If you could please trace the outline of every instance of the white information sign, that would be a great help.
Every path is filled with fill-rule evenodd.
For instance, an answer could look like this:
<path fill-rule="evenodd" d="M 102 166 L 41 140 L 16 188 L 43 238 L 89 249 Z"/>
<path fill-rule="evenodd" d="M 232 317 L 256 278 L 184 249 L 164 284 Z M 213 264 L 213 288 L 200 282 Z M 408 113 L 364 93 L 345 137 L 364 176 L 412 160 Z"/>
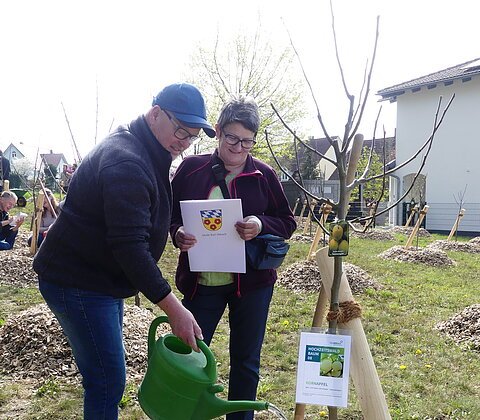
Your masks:
<path fill-rule="evenodd" d="M 347 407 L 351 343 L 351 335 L 338 335 L 315 332 L 308 332 L 302 331 L 300 337 L 297 373 L 296 402 L 315 405 L 324 405 L 336 407 Z"/>
<path fill-rule="evenodd" d="M 218 200 L 187 200 L 180 203 L 185 232 L 192 234 L 197 238 L 197 244 L 188 250 L 190 269 L 194 272 L 213 272 L 246 273 L 245 241 L 238 234 L 234 226 L 236 222 L 244 219 L 241 204 L 241 199 L 220 199 Z"/>

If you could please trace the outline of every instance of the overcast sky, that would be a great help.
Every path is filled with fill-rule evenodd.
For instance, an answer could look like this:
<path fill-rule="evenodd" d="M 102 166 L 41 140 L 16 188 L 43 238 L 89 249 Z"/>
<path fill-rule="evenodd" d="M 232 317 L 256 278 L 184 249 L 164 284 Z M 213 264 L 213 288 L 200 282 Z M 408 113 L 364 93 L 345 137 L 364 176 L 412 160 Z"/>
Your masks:
<path fill-rule="evenodd" d="M 338 82 L 338 73 L 333 48 L 328 0 L 305 1 L 277 0 L 207 1 L 90 0 L 78 1 L 23 0 L 2 2 L 0 17 L 0 148 L 5 148 L 12 142 L 33 159 L 37 153 L 62 152 L 73 164 L 73 148 L 61 104 L 65 106 L 75 140 L 83 156 L 94 145 L 97 83 L 99 92 L 98 141 L 107 133 L 113 120 L 115 125 L 128 122 L 148 109 L 152 97 L 164 85 L 184 79 L 184 67 L 198 41 L 210 47 L 217 30 L 222 34 L 254 31 L 259 15 L 264 29 L 279 45 L 288 46 L 287 27 L 297 48 L 313 87 L 330 134 L 342 134 L 347 103 Z M 439 0 L 333 0 L 340 51 L 350 89 L 355 94 L 359 94 L 365 61 L 371 57 L 375 32 L 376 16 L 380 15 L 380 36 L 370 98 L 361 131 L 371 139 L 373 122 L 379 106 L 376 92 L 383 88 L 480 57 L 479 28 L 474 0 L 452 2 Z M 309 135 L 322 136 L 310 98 L 305 98 L 311 109 L 311 118 L 298 123 L 308 130 Z M 382 124 L 391 135 L 395 127 L 395 105 L 384 103 Z"/>

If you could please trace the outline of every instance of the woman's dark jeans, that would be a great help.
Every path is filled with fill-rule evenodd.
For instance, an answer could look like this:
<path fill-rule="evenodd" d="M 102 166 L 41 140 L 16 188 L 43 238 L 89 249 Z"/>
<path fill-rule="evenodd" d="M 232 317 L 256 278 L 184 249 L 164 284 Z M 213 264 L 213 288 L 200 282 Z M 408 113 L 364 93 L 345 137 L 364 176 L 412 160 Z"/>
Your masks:
<path fill-rule="evenodd" d="M 209 345 L 219 322 L 228 304 L 229 310 L 230 340 L 229 348 L 230 352 L 229 400 L 255 400 L 259 378 L 260 357 L 266 326 L 270 304 L 273 293 L 273 285 L 254 290 L 241 297 L 237 296 L 235 283 L 224 286 L 198 286 L 195 296 L 192 300 L 183 299 L 182 304 L 192 312 L 201 328 L 205 343 Z M 252 411 L 227 414 L 226 419 L 231 420 L 252 420 L 254 416 Z"/>

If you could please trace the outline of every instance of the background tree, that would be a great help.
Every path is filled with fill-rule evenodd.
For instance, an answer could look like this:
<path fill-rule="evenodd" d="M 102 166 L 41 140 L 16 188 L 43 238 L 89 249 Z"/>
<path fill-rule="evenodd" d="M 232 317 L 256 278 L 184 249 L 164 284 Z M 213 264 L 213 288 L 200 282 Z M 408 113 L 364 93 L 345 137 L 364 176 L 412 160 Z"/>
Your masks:
<path fill-rule="evenodd" d="M 275 42 L 267 38 L 259 25 L 253 35 L 238 34 L 229 39 L 223 38 L 219 32 L 211 47 L 200 46 L 191 59 L 195 73 L 190 76 L 191 82 L 198 86 L 207 99 L 208 119 L 215 122 L 223 104 L 232 97 L 247 96 L 252 97 L 258 103 L 262 124 L 258 133 L 256 146 L 252 150 L 252 154 L 274 166 L 274 162 L 264 139 L 264 132 L 268 128 L 269 138 L 276 146 L 276 150 L 285 157 L 292 156 L 292 147 L 285 128 L 279 121 L 269 103 L 275 103 L 278 111 L 291 127 L 296 127 L 305 115 L 303 98 L 305 93 L 303 80 L 299 79 L 300 73 L 295 66 L 294 54 L 291 48 L 274 48 Z M 203 153 L 211 151 L 216 147 L 216 140 L 202 140 L 198 147 L 193 149 L 195 153 Z"/>
<path fill-rule="evenodd" d="M 44 167 L 45 181 L 45 186 L 53 190 L 55 188 L 57 172 L 57 168 L 53 164 L 49 164 Z"/>
<path fill-rule="evenodd" d="M 389 197 L 389 190 L 388 179 L 382 178 L 378 178 L 362 185 L 362 197 L 359 196 L 359 186 L 357 185 L 352 191 L 351 196 L 351 200 L 369 199 L 378 201 L 382 195 L 382 201 L 388 201 Z M 373 152 L 369 169 L 371 174 L 382 174 L 384 163 L 382 158 L 378 154 Z M 367 167 L 369 158 L 369 148 L 364 146 L 357 168 L 357 173 L 363 173 Z"/>
<path fill-rule="evenodd" d="M 15 159 L 11 161 L 11 167 L 12 171 L 10 177 L 10 188 L 27 188 L 30 184 L 33 179 L 34 171 L 34 164 L 27 158 L 23 158 L 19 159 Z"/>
<path fill-rule="evenodd" d="M 304 179 L 309 179 L 307 180 L 315 179 L 316 168 L 317 164 L 312 153 L 307 151 L 303 154 L 303 158 L 300 163 L 300 171 Z"/>

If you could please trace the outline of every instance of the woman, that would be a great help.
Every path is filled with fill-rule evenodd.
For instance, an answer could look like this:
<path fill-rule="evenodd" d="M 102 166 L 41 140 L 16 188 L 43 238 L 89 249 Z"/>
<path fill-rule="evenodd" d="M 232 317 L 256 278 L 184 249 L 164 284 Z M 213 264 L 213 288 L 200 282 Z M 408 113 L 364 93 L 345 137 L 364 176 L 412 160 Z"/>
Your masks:
<path fill-rule="evenodd" d="M 254 145 L 260 121 L 257 105 L 252 100 L 241 99 L 228 102 L 223 108 L 215 128 L 219 142 L 217 151 L 210 155 L 199 155 L 187 157 L 180 165 L 172 181 L 174 199 L 172 221 L 170 232 L 175 246 L 181 249 L 176 275 L 176 284 L 184 296 L 182 302 L 194 315 L 202 330 L 205 342 L 209 344 L 227 305 L 229 309 L 230 337 L 230 361 L 229 400 L 255 400 L 259 377 L 260 355 L 273 288 L 276 278 L 276 270 L 255 270 L 247 265 L 247 273 L 194 273 L 189 270 L 187 250 L 196 244 L 196 238 L 184 231 L 179 202 L 183 200 L 202 199 L 221 199 L 223 195 L 214 177 L 212 166 L 219 164 L 224 167 L 225 179 L 231 198 L 240 198 L 245 219 L 236 223 L 236 229 L 240 237 L 246 241 L 267 233 L 289 238 L 296 229 L 296 224 L 283 190 L 275 172 L 270 166 L 251 156 L 250 151 Z M 227 419 L 253 419 L 253 411 L 228 414 Z"/>
<path fill-rule="evenodd" d="M 58 203 L 54 195 L 49 189 L 45 189 L 46 195 L 44 199 L 41 220 L 38 233 L 37 242 L 37 248 L 40 246 L 44 239 L 50 226 L 54 223 L 60 211 Z M 31 234 L 28 239 L 28 246 L 32 245 L 31 244 L 32 236 Z M 51 208 L 48 204 L 47 199 L 50 202 Z M 50 210 L 53 209 L 54 213 Z"/>

